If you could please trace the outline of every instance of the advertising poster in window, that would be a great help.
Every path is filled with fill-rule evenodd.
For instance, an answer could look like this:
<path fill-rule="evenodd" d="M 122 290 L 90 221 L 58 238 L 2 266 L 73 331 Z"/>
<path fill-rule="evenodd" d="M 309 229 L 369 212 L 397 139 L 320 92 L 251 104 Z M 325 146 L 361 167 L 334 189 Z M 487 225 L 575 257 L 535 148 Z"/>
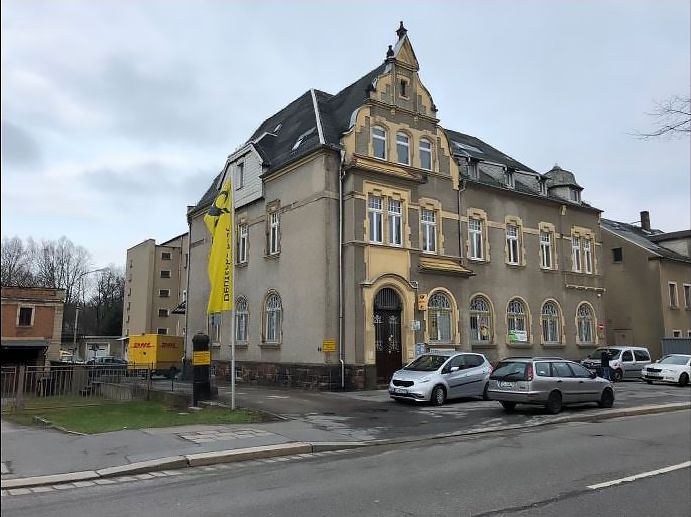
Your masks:
<path fill-rule="evenodd" d="M 511 330 L 508 335 L 509 337 L 509 341 L 513 343 L 527 343 L 527 331 L 523 330 Z"/>

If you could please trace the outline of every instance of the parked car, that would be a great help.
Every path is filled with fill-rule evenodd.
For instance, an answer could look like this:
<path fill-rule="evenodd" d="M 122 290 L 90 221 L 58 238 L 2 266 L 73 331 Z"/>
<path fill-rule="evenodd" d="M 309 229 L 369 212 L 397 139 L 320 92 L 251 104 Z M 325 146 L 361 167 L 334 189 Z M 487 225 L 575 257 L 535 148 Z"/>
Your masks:
<path fill-rule="evenodd" d="M 113 356 L 104 356 L 89 360 L 86 364 L 96 366 L 102 369 L 127 369 L 128 361 L 122 358 L 117 357 Z"/>
<path fill-rule="evenodd" d="M 642 369 L 647 365 L 651 363 L 651 358 L 648 349 L 644 347 L 622 346 L 615 347 L 604 347 L 598 348 L 581 361 L 581 364 L 590 370 L 599 373 L 601 365 L 601 353 L 605 350 L 609 351 L 610 355 L 609 365 L 611 370 L 611 374 L 613 382 L 618 382 L 624 379 L 639 379 Z"/>
<path fill-rule="evenodd" d="M 687 385 L 691 376 L 691 355 L 683 354 L 671 354 L 665 356 L 655 363 L 645 366 L 642 371 L 641 378 L 651 385 L 655 381 L 671 383 L 675 383 L 682 387 Z"/>
<path fill-rule="evenodd" d="M 439 406 L 449 399 L 464 397 L 486 397 L 488 379 L 492 369 L 491 365 L 484 355 L 477 353 L 439 352 L 429 352 L 421 355 L 403 368 L 397 371 L 393 375 L 388 388 L 391 398 L 398 400 L 428 401 Z"/>
<path fill-rule="evenodd" d="M 576 362 L 557 357 L 516 357 L 505 359 L 499 362 L 489 378 L 488 399 L 499 401 L 506 411 L 512 411 L 518 403 L 544 405 L 551 414 L 559 413 L 564 405 L 575 403 L 597 402 L 600 407 L 608 408 L 613 406 L 615 397 L 614 389 L 611 382 L 600 377 Z"/>

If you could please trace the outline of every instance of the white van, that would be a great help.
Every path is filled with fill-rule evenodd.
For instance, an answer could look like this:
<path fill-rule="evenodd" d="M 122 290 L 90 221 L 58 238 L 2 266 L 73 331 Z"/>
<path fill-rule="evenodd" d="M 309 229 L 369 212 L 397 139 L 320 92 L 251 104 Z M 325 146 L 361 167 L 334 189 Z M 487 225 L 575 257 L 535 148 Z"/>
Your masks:
<path fill-rule="evenodd" d="M 622 346 L 604 347 L 598 348 L 580 363 L 587 368 L 599 372 L 601 365 L 601 353 L 605 350 L 609 351 L 610 357 L 609 365 L 611 370 L 611 379 L 616 382 L 626 379 L 639 379 L 641 375 L 642 370 L 646 365 L 651 364 L 651 357 L 648 349 L 644 347 Z"/>

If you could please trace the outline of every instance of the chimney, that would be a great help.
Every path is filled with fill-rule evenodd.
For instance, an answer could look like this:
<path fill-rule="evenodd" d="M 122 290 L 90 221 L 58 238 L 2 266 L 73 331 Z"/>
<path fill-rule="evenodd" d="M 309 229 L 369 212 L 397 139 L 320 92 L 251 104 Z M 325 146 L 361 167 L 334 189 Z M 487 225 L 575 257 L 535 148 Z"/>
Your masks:
<path fill-rule="evenodd" d="M 640 211 L 640 216 L 641 228 L 646 231 L 650 231 L 651 230 L 650 219 L 650 215 L 648 211 Z"/>

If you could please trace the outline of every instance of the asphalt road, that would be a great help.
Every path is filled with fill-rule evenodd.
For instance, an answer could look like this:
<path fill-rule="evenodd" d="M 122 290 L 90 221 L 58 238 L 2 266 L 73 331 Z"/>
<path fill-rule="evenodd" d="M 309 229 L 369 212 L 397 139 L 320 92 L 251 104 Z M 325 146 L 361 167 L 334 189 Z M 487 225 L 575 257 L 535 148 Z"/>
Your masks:
<path fill-rule="evenodd" d="M 144 480 L 136 483 L 74 489 L 69 491 L 4 497 L 1 515 L 35 517 L 49 515 L 59 517 L 145 515 L 149 517 L 194 515 L 199 516 L 410 516 L 571 516 L 594 515 L 634 517 L 656 515 L 687 517 L 691 512 L 691 414 L 689 410 L 595 422 L 580 422 L 556 426 L 401 446 L 374 447 L 333 456 L 305 458 L 289 462 L 274 462 L 188 472 L 176 477 Z M 612 481 L 647 473 L 649 476 L 609 486 Z M 666 467 L 677 468 L 665 473 L 654 473 Z"/>
<path fill-rule="evenodd" d="M 541 407 L 529 406 L 519 406 L 514 414 L 506 413 L 498 402 L 469 399 L 453 400 L 440 407 L 425 404 L 401 403 L 393 401 L 386 390 L 348 392 L 323 392 L 294 389 L 275 389 L 264 387 L 238 385 L 236 389 L 237 406 L 261 409 L 285 418 L 306 421 L 321 429 L 340 433 L 350 439 L 362 440 L 385 439 L 432 435 L 467 430 L 474 430 L 509 425 L 531 425 L 555 419 Z M 627 381 L 615 384 L 616 395 L 615 408 L 678 402 L 691 402 L 691 387 L 658 384 L 652 385 L 636 381 Z M 596 404 L 583 404 L 565 408 L 562 415 L 574 415 L 585 418 L 596 418 L 599 410 Z M 219 396 L 226 401 L 230 401 L 230 386 L 219 386 Z M 176 383 L 175 389 L 191 389 L 190 384 Z M 162 381 L 157 386 L 162 389 L 170 389 L 170 382 Z"/>

